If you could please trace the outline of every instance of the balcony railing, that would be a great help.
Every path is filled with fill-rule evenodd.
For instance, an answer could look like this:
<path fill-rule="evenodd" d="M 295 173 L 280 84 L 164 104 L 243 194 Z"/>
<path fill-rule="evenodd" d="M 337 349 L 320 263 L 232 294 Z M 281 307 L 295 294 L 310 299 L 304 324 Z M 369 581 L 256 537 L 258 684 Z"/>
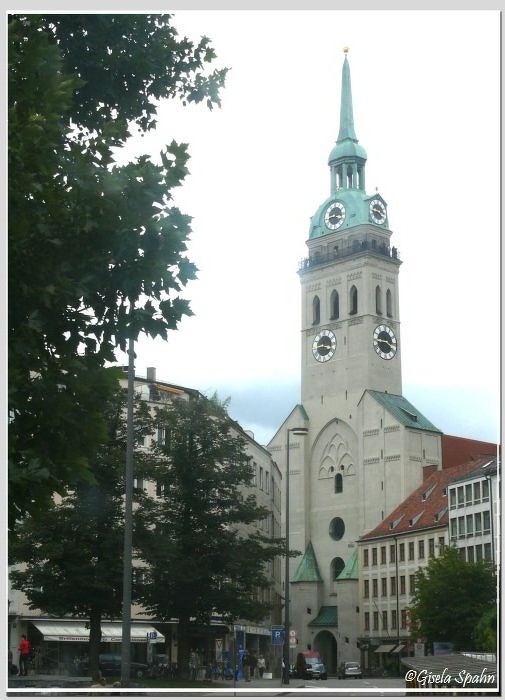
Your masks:
<path fill-rule="evenodd" d="M 308 269 L 327 264 L 337 260 L 358 255 L 365 251 L 397 261 L 401 263 L 396 246 L 390 247 L 385 244 L 379 245 L 374 245 L 369 241 L 365 240 L 359 241 L 354 240 L 351 245 L 326 252 L 315 252 L 310 256 L 302 260 L 299 265 L 299 271 L 302 272 Z"/>

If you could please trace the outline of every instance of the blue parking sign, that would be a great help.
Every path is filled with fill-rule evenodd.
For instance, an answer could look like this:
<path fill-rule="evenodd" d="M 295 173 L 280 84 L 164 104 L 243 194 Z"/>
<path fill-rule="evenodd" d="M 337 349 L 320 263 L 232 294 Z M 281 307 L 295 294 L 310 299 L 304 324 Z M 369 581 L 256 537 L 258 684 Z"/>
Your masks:
<path fill-rule="evenodd" d="M 284 645 L 284 626 L 272 626 L 271 631 L 271 644 L 276 645 Z"/>

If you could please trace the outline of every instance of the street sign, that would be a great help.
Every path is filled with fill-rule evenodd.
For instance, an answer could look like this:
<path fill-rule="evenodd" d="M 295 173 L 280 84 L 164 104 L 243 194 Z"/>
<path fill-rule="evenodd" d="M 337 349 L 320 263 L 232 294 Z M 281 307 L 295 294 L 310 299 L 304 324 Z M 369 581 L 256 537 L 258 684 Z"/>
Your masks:
<path fill-rule="evenodd" d="M 289 634 L 290 638 L 296 638 L 297 636 L 297 634 L 295 630 L 291 629 L 290 630 Z"/>
<path fill-rule="evenodd" d="M 284 626 L 272 626 L 271 631 L 271 645 L 284 645 Z"/>
<path fill-rule="evenodd" d="M 151 631 L 147 633 L 147 636 L 148 640 L 152 640 L 157 638 L 157 632 L 155 631 Z"/>

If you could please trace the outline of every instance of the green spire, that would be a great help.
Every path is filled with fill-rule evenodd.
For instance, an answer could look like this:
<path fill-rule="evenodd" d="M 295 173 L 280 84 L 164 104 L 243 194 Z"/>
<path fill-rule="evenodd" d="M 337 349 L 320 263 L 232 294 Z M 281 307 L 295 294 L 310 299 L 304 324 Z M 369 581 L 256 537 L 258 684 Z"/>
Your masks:
<path fill-rule="evenodd" d="M 345 57 L 342 69 L 341 101 L 340 114 L 340 126 L 337 143 L 345 139 L 350 139 L 357 142 L 354 128 L 352 99 L 350 73 L 349 64 L 347 58 L 348 49 L 344 48 Z"/>
<path fill-rule="evenodd" d="M 321 576 L 312 543 L 310 541 L 307 545 L 305 553 L 290 583 L 309 582 L 320 582 L 323 580 Z"/>

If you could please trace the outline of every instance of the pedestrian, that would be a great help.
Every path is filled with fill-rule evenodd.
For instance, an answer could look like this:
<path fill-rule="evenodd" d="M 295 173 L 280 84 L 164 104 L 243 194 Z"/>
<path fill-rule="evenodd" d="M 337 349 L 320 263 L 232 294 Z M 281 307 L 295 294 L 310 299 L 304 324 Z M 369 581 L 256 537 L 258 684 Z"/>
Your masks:
<path fill-rule="evenodd" d="M 18 647 L 19 655 L 19 676 L 27 676 L 28 664 L 30 658 L 32 646 L 30 642 L 27 638 L 26 634 L 23 634 L 20 642 Z"/>
<path fill-rule="evenodd" d="M 245 651 L 242 663 L 244 671 L 244 678 L 246 682 L 250 682 L 251 680 L 251 672 L 250 657 L 249 653 L 246 649 Z"/>
<path fill-rule="evenodd" d="M 263 654 L 260 654 L 258 658 L 258 663 L 257 665 L 260 678 L 263 678 L 263 675 L 266 669 L 266 663 Z"/>
<path fill-rule="evenodd" d="M 257 676 L 257 659 L 253 652 L 251 652 L 250 657 L 250 659 L 251 679 L 255 679 Z"/>

